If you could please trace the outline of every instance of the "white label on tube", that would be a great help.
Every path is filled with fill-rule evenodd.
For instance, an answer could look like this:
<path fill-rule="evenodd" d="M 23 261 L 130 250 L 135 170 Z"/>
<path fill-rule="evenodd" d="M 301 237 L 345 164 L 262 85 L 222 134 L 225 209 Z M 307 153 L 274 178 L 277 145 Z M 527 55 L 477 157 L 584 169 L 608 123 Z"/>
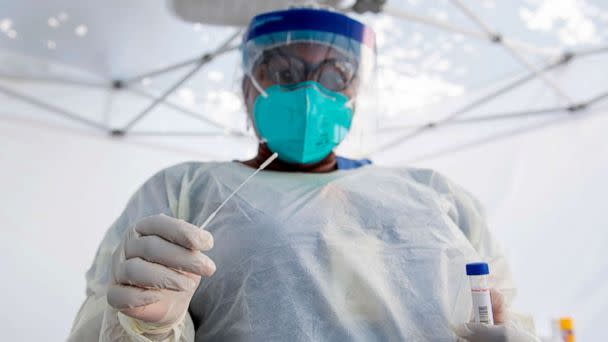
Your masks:
<path fill-rule="evenodd" d="M 492 325 L 494 324 L 492 310 L 490 293 L 489 289 L 472 289 L 472 298 L 475 317 L 475 323 L 482 323 Z"/>

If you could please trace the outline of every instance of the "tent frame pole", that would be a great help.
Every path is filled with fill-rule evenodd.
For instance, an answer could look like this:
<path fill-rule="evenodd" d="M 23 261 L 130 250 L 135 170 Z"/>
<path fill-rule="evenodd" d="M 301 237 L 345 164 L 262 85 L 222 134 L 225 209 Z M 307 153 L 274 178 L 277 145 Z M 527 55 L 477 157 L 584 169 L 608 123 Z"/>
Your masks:
<path fill-rule="evenodd" d="M 229 46 L 235 39 L 241 35 L 241 30 L 239 29 L 234 33 L 221 45 L 217 49 L 211 53 L 205 54 L 200 58 L 194 68 L 193 68 L 175 83 L 165 91 L 157 98 L 152 101 L 149 105 L 132 119 L 121 129 L 112 130 L 111 134 L 114 136 L 123 136 L 141 120 L 160 104 L 166 101 L 166 99 L 185 83 L 195 75 L 196 75 L 201 68 L 219 56 L 226 53 L 237 49 L 239 46 Z M 120 85 L 121 89 L 125 84 L 121 81 L 115 81 L 115 86 Z M 163 69 L 171 71 L 174 70 L 170 67 Z M 141 79 L 141 75 L 133 79 Z"/>
<path fill-rule="evenodd" d="M 0 73 L 0 79 L 4 79 L 12 81 L 34 82 L 43 83 L 55 83 L 67 86 L 78 86 L 96 88 L 107 88 L 109 84 L 102 82 L 95 82 L 80 80 L 56 77 L 42 76 L 19 75 Z"/>
<path fill-rule="evenodd" d="M 154 137 L 190 137 L 194 138 L 203 137 L 222 137 L 226 135 L 219 132 L 213 132 L 199 131 L 201 132 L 193 131 L 130 131 L 129 136 Z M 242 135 L 244 136 L 234 136 L 240 138 L 254 138 L 251 136 Z"/>
<path fill-rule="evenodd" d="M 554 82 L 549 78 L 543 72 L 539 70 L 531 63 L 516 49 L 512 43 L 508 43 L 504 41 L 503 35 L 494 30 L 483 20 L 473 12 L 471 8 L 464 4 L 462 0 L 450 0 L 461 12 L 482 29 L 492 42 L 500 45 L 516 60 L 527 69 L 535 74 L 536 77 L 539 78 L 558 95 L 558 96 L 569 104 L 572 104 L 572 99 Z"/>
<path fill-rule="evenodd" d="M 101 131 L 108 132 L 108 127 L 105 126 L 97 122 L 90 120 L 79 115 L 71 112 L 67 110 L 51 104 L 46 103 L 29 96 L 7 88 L 0 85 L 0 92 L 26 103 L 43 109 L 47 111 L 63 117 L 75 122 L 94 128 Z"/>
<path fill-rule="evenodd" d="M 425 25 L 456 34 L 464 35 L 473 38 L 486 41 L 492 43 L 497 43 L 493 40 L 497 38 L 490 36 L 486 33 L 461 27 L 448 22 L 432 18 L 411 13 L 404 10 L 388 5 L 383 8 L 382 13 L 398 19 L 414 22 Z M 532 44 L 504 37 L 501 37 L 503 41 L 519 49 L 532 53 L 549 57 L 553 57 L 558 56 L 562 53 L 561 50 L 553 48 L 540 48 Z"/>
<path fill-rule="evenodd" d="M 559 61 L 538 69 L 519 53 L 523 50 L 543 55 L 554 56 L 560 53 L 557 49 L 539 48 L 527 43 L 509 39 L 494 31 L 468 7 L 460 0 L 451 0 L 466 16 L 481 28 L 482 32 L 459 27 L 448 22 L 413 14 L 386 6 L 384 13 L 391 16 L 420 23 L 455 33 L 500 44 L 531 73 L 501 88 L 474 101 L 437 122 L 430 122 L 424 125 L 413 127 L 417 129 L 371 152 L 375 153 L 392 148 L 428 130 L 443 125 L 468 123 L 491 120 L 509 119 L 566 110 L 576 112 L 584 109 L 608 97 L 608 91 L 582 103 L 575 103 L 550 79 L 545 76 L 546 72 L 569 62 L 575 57 L 583 57 L 608 52 L 608 45 L 575 52 L 563 52 Z M 241 137 L 250 137 L 247 133 L 232 129 L 201 114 L 169 101 L 168 97 L 192 77 L 206 64 L 223 54 L 236 50 L 239 46 L 229 46 L 242 32 L 238 30 L 213 52 L 123 80 L 117 80 L 107 84 L 88 81 L 52 77 L 0 74 L 0 79 L 23 81 L 56 83 L 71 86 L 82 86 L 98 88 L 108 88 L 112 91 L 124 88 L 141 97 L 152 99 L 152 103 L 137 115 L 122 129 L 110 130 L 109 126 L 94 121 L 16 91 L 0 86 L 0 92 L 32 105 L 39 107 L 76 122 L 119 136 L 125 135 L 138 122 L 159 105 L 164 105 L 219 129 L 223 129 L 225 134 Z M 569 101 L 567 106 L 528 111 L 506 113 L 485 117 L 478 117 L 456 120 L 455 118 L 526 83 L 535 78 L 540 78 L 559 95 Z M 144 79 L 158 76 L 194 64 L 197 65 L 159 97 L 131 86 Z M 129 134 L 153 136 L 209 136 L 217 133 L 210 132 L 132 132 Z"/>
<path fill-rule="evenodd" d="M 233 129 L 229 127 L 207 117 L 202 114 L 186 108 L 168 99 L 167 99 L 161 104 L 169 108 L 177 111 L 184 115 L 200 121 L 217 128 L 230 135 L 238 137 L 243 136 L 248 136 L 245 132 L 238 130 Z M 137 89 L 134 87 L 130 87 L 128 91 L 140 97 L 141 97 L 155 100 L 158 97 L 142 89 Z"/>
<path fill-rule="evenodd" d="M 184 61 L 142 74 L 123 80 L 118 80 L 114 81 L 114 86 L 118 88 L 128 87 L 133 84 L 141 81 L 147 78 L 151 78 L 159 76 L 185 67 L 203 61 L 207 63 L 214 59 L 216 57 L 225 53 L 237 50 L 239 46 L 230 46 L 229 44 L 233 42 L 241 33 L 241 30 L 237 30 L 234 34 L 229 37 L 221 46 L 211 53 L 206 53 L 198 57 Z"/>
<path fill-rule="evenodd" d="M 571 116 L 564 117 L 556 118 L 553 120 L 545 121 L 521 128 L 511 130 L 472 141 L 455 146 L 445 148 L 435 152 L 433 152 L 419 156 L 407 161 L 406 163 L 411 163 L 436 158 L 445 155 L 466 150 L 490 143 L 506 139 L 533 131 L 536 131 L 564 121 Z M 594 113 L 592 112 L 588 112 L 583 115 L 589 116 Z"/>
<path fill-rule="evenodd" d="M 534 79 L 537 73 L 531 72 L 526 75 L 515 80 L 500 88 L 473 101 L 436 122 L 430 122 L 422 126 L 417 127 L 413 132 L 409 132 L 377 148 L 369 153 L 367 154 L 373 154 L 393 148 L 413 138 L 418 136 L 428 130 L 436 128 L 436 127 L 452 120 L 482 105 L 511 91 Z M 541 69 L 541 72 L 545 72 L 563 65 L 569 62 L 571 58 L 563 58 L 558 61 L 548 65 Z"/>
<path fill-rule="evenodd" d="M 144 109 L 132 119 L 121 129 L 112 131 L 112 135 L 119 136 L 125 135 L 132 128 L 141 120 L 159 105 L 163 102 L 180 87 L 185 83 L 199 71 L 206 63 L 201 60 L 194 68 L 181 78 L 168 89 L 162 93 L 162 95 L 155 99 Z"/>

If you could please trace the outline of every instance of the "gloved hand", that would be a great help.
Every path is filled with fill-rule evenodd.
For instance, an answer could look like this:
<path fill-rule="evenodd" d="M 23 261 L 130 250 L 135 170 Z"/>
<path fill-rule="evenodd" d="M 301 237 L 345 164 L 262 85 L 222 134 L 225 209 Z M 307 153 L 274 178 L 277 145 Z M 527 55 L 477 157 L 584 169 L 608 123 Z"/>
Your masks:
<path fill-rule="evenodd" d="M 186 222 L 164 215 L 157 215 L 142 219 L 127 231 L 120 245 L 113 255 L 111 270 L 112 277 L 107 296 L 108 304 L 126 315 L 158 327 L 171 327 L 181 321 L 186 313 L 191 299 L 200 282 L 201 276 L 209 277 L 215 272 L 216 267 L 213 261 L 201 252 L 210 250 L 213 245 L 213 238 L 210 233 Z"/>
<path fill-rule="evenodd" d="M 528 332 L 513 326 L 501 325 L 490 325 L 479 323 L 468 323 L 452 328 L 456 335 L 470 342 L 541 342 L 538 338 Z"/>
<path fill-rule="evenodd" d="M 497 325 L 490 325 L 478 323 L 470 323 L 464 324 L 452 328 L 455 334 L 464 339 L 471 342 L 519 342 L 540 341 L 536 337 L 525 331 L 514 326 L 504 325 L 507 321 L 507 313 L 504 295 L 494 289 L 490 289 L 491 300 L 494 322 Z"/>
<path fill-rule="evenodd" d="M 500 325 L 507 321 L 507 312 L 505 303 L 505 299 L 504 295 L 497 290 L 492 288 L 490 291 L 491 301 L 493 316 L 494 324 Z"/>

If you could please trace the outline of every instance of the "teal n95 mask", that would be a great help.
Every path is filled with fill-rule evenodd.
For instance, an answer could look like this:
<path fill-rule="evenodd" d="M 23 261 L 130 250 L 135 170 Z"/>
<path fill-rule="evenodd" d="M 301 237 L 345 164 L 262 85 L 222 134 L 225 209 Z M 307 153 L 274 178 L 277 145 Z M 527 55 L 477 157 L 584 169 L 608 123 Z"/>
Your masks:
<path fill-rule="evenodd" d="M 348 97 L 340 93 L 328 90 L 317 82 L 310 81 L 291 85 L 274 85 L 265 90 L 265 95 L 259 95 L 255 102 L 253 115 L 258 133 L 271 151 L 278 153 L 280 159 L 290 163 L 305 164 L 311 164 L 321 160 L 331 153 L 334 148 L 345 138 L 350 128 L 353 112 Z"/>

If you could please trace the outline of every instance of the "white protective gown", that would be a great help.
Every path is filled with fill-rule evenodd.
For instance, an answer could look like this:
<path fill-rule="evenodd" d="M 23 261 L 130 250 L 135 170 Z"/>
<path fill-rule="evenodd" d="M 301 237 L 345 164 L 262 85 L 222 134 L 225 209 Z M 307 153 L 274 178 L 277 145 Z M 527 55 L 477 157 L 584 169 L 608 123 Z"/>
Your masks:
<path fill-rule="evenodd" d="M 221 341 L 456 341 L 449 325 L 468 322 L 471 316 L 471 296 L 465 269 L 466 262 L 483 260 L 490 264 L 492 286 L 503 291 L 509 304 L 514 294 L 514 286 L 504 257 L 490 234 L 478 205 L 470 195 L 433 171 L 407 168 L 397 169 L 366 166 L 355 170 L 336 171 L 326 174 L 312 174 L 263 171 L 243 188 L 222 210 L 208 228 L 215 238 L 215 247 L 208 254 L 216 263 L 217 271 L 211 278 L 203 279 L 191 302 L 188 315 L 169 340 L 210 342 Z M 107 305 L 105 295 L 110 273 L 111 254 L 118 246 L 127 228 L 143 217 L 163 213 L 199 225 L 254 170 L 238 162 L 222 163 L 185 163 L 163 170 L 147 181 L 132 198 L 123 213 L 108 231 L 87 274 L 87 298 L 76 318 L 70 341 L 149 341 L 132 327 L 117 318 L 117 312 Z"/>

